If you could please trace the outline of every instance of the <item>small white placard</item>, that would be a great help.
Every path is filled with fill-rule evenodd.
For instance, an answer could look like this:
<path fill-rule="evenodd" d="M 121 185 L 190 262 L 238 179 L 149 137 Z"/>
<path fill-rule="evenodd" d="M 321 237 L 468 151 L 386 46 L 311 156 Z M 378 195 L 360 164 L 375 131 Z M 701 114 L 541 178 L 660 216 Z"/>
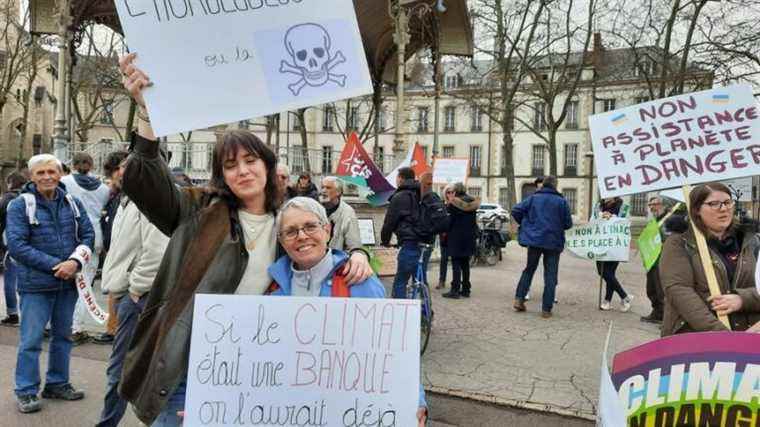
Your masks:
<path fill-rule="evenodd" d="M 277 1 L 225 0 L 202 1 L 178 0 L 158 2 L 154 0 L 124 0 L 115 2 L 130 50 L 138 54 L 137 65 L 145 71 L 155 85 L 145 91 L 145 96 L 155 134 L 160 136 L 258 117 L 278 112 L 369 94 L 372 88 L 367 62 L 352 0 L 281 0 Z"/>
<path fill-rule="evenodd" d="M 372 219 L 358 219 L 359 228 L 362 244 L 367 245 L 376 245 L 374 222 Z"/>
<path fill-rule="evenodd" d="M 268 426 L 294 425 L 335 426 L 383 425 L 410 426 L 417 425 L 416 414 L 419 402 L 420 360 L 419 350 L 420 306 L 417 300 L 338 298 L 310 298 L 198 294 L 195 299 L 184 427 L 253 425 Z"/>
<path fill-rule="evenodd" d="M 434 161 L 433 180 L 434 184 L 449 184 L 459 182 L 466 183 L 469 172 L 469 158 L 439 158 Z"/>
<path fill-rule="evenodd" d="M 566 247 L 574 256 L 595 261 L 618 261 L 625 262 L 629 261 L 629 256 L 631 236 L 631 221 L 627 218 L 614 217 L 608 220 L 595 219 L 584 225 L 578 225 L 565 232 L 566 242 Z"/>

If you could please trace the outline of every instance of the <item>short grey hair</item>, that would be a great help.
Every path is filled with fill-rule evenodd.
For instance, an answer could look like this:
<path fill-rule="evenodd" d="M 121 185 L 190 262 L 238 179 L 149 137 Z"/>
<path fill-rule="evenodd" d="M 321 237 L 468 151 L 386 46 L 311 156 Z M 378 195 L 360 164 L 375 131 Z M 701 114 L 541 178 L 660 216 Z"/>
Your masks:
<path fill-rule="evenodd" d="M 60 160 L 51 154 L 40 154 L 36 155 L 29 159 L 27 166 L 30 171 L 32 171 L 37 167 L 46 164 L 55 164 L 59 171 L 63 172 L 63 166 Z"/>
<path fill-rule="evenodd" d="M 322 179 L 323 183 L 325 181 L 330 181 L 336 184 L 336 188 L 338 190 L 339 194 L 343 195 L 344 191 L 344 186 L 342 181 L 336 177 L 334 176 L 327 176 Z"/>
<path fill-rule="evenodd" d="M 278 170 L 283 171 L 286 175 L 290 176 L 290 170 L 287 164 L 283 163 L 278 163 L 276 167 L 277 169 Z"/>
<path fill-rule="evenodd" d="M 325 208 L 320 203 L 313 199 L 308 197 L 296 197 L 289 200 L 283 204 L 278 213 L 275 222 L 275 226 L 278 233 L 281 232 L 281 226 L 283 217 L 286 211 L 290 209 L 298 209 L 305 212 L 314 214 L 322 224 L 329 224 L 329 220 Z"/>

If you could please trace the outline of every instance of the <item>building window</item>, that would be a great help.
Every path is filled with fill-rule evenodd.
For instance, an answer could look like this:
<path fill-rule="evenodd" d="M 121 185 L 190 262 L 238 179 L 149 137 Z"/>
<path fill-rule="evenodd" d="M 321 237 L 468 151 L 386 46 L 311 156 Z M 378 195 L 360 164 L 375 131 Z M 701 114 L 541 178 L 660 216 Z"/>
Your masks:
<path fill-rule="evenodd" d="M 291 173 L 299 173 L 304 171 L 304 160 L 302 150 L 300 146 L 293 146 L 290 151 L 290 155 L 292 156 L 292 161 L 290 162 L 291 168 Z"/>
<path fill-rule="evenodd" d="M 640 104 L 645 103 L 650 101 L 650 97 L 646 96 L 642 96 L 644 97 L 636 97 L 635 100 L 635 104 Z"/>
<path fill-rule="evenodd" d="M 508 189 L 506 188 L 500 188 L 499 191 L 499 204 L 503 207 L 509 206 L 508 205 Z"/>
<path fill-rule="evenodd" d="M 566 129 L 578 129 L 579 126 L 578 121 L 578 115 L 579 101 L 573 101 L 568 104 L 568 107 L 566 117 Z"/>
<path fill-rule="evenodd" d="M 102 124 L 109 125 L 113 124 L 113 101 L 104 101 L 103 110 L 100 116 L 100 123 Z"/>
<path fill-rule="evenodd" d="M 481 176 L 482 151 L 482 147 L 478 146 L 470 146 L 469 153 L 469 158 L 470 176 Z"/>
<path fill-rule="evenodd" d="M 543 145 L 533 145 L 532 150 L 532 176 L 543 176 L 545 168 L 544 165 L 545 154 L 545 150 Z"/>
<path fill-rule="evenodd" d="M 444 85 L 446 89 L 454 89 L 459 87 L 462 83 L 462 76 L 458 74 L 454 74 L 452 75 L 448 75 L 446 76 L 444 81 Z"/>
<path fill-rule="evenodd" d="M 451 132 L 455 131 L 456 123 L 456 107 L 452 106 L 446 106 L 445 109 L 445 118 L 444 131 Z"/>
<path fill-rule="evenodd" d="M 293 125 L 292 129 L 295 131 L 299 131 L 301 128 L 301 122 L 298 115 L 294 113 L 293 115 L 292 113 L 293 121 Z M 304 114 L 304 119 L 305 117 L 305 112 Z"/>
<path fill-rule="evenodd" d="M 374 154 L 374 160 L 376 164 L 381 171 L 385 171 L 384 163 L 385 159 L 384 152 L 384 147 L 375 147 Z"/>
<path fill-rule="evenodd" d="M 479 132 L 483 130 L 482 121 L 483 114 L 482 107 L 478 106 L 473 106 L 471 110 L 471 131 L 475 132 Z"/>
<path fill-rule="evenodd" d="M 442 157 L 445 158 L 453 158 L 455 154 L 455 147 L 453 146 L 443 146 Z"/>
<path fill-rule="evenodd" d="M 32 143 L 33 153 L 34 155 L 41 154 L 42 152 L 42 135 L 40 134 L 34 134 L 33 136 Z"/>
<path fill-rule="evenodd" d="M 423 155 L 426 163 L 429 163 L 429 147 L 427 146 L 421 146 L 421 147 L 423 151 Z"/>
<path fill-rule="evenodd" d="M 428 132 L 429 126 L 429 108 L 425 107 L 418 107 L 418 118 L 417 133 L 424 133 Z"/>
<path fill-rule="evenodd" d="M 651 60 L 645 59 L 636 64 L 634 68 L 634 76 L 637 77 L 643 78 L 647 76 L 650 76 L 657 73 L 657 68 Z"/>
<path fill-rule="evenodd" d="M 571 214 L 577 214 L 577 189 L 563 189 L 562 194 L 566 200 L 570 210 Z"/>
<path fill-rule="evenodd" d="M 348 118 L 347 128 L 351 130 L 357 130 L 358 128 L 359 114 L 359 107 L 351 107 L 351 109 Z"/>
<path fill-rule="evenodd" d="M 266 117 L 266 125 L 269 130 L 275 130 L 276 122 L 276 117 L 278 116 L 272 115 Z"/>
<path fill-rule="evenodd" d="M 332 154 L 333 154 L 331 146 L 322 146 L 322 172 L 324 175 L 333 174 L 333 158 Z"/>
<path fill-rule="evenodd" d="M 480 197 L 481 195 L 481 188 L 479 187 L 468 187 L 467 190 L 467 192 L 470 196 L 475 197 Z"/>
<path fill-rule="evenodd" d="M 616 109 L 616 100 L 614 99 L 607 99 L 603 100 L 603 112 L 605 112 L 612 111 Z"/>
<path fill-rule="evenodd" d="M 564 171 L 565 175 L 572 176 L 576 176 L 578 172 L 577 165 L 578 167 L 578 144 L 566 144 L 564 147 Z"/>
<path fill-rule="evenodd" d="M 631 199 L 631 212 L 633 216 L 642 216 L 642 217 L 647 215 L 647 193 L 639 193 L 633 195 Z"/>
<path fill-rule="evenodd" d="M 239 129 L 248 130 L 250 129 L 250 126 L 251 124 L 249 120 L 242 120 L 238 122 Z"/>
<path fill-rule="evenodd" d="M 546 103 L 534 103 L 534 115 L 533 126 L 535 130 L 540 131 L 544 131 L 546 128 Z"/>
<path fill-rule="evenodd" d="M 387 113 L 385 109 L 386 108 L 381 108 L 379 112 L 379 129 L 382 131 L 386 129 L 387 127 Z"/>
<path fill-rule="evenodd" d="M 323 116 L 323 131 L 332 132 L 334 129 L 333 125 L 333 121 L 335 116 L 335 106 L 329 106 L 324 109 Z"/>

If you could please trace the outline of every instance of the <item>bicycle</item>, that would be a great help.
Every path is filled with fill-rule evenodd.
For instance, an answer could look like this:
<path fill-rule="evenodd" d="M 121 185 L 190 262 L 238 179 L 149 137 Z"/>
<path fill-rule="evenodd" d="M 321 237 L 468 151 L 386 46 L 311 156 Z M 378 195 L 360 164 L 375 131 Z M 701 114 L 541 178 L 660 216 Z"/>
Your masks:
<path fill-rule="evenodd" d="M 430 296 L 429 286 L 427 282 L 427 275 L 424 266 L 425 257 L 428 251 L 432 251 L 432 245 L 428 244 L 420 244 L 420 255 L 414 278 L 411 285 L 408 285 L 408 294 L 411 299 L 420 299 L 421 305 L 420 355 L 424 354 L 428 344 L 432 328 L 433 317 L 432 302 Z"/>

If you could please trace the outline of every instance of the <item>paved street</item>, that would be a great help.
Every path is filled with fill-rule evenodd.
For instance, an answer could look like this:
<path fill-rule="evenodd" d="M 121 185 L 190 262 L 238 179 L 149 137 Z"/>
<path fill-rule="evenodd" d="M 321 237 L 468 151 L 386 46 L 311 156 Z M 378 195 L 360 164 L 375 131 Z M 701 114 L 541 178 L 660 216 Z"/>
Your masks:
<path fill-rule="evenodd" d="M 541 269 L 537 272 L 528 313 L 514 313 L 511 308 L 514 289 L 525 260 L 525 251 L 517 246 L 511 246 L 504 251 L 504 260 L 496 267 L 477 267 L 473 269 L 473 295 L 469 300 L 448 300 L 440 297 L 440 291 L 433 290 L 435 313 L 434 334 L 423 360 L 425 384 L 430 392 L 430 404 L 435 426 L 591 426 L 592 422 L 560 418 L 557 414 L 593 419 L 598 391 L 598 374 L 601 351 L 608 324 L 613 321 L 613 353 L 658 337 L 657 327 L 639 322 L 639 316 L 648 313 L 648 301 L 645 296 L 643 271 L 638 260 L 621 266 L 618 274 L 624 286 L 635 298 L 632 313 L 602 312 L 597 309 L 598 283 L 593 264 L 567 255 L 562 257 L 558 293 L 560 301 L 551 320 L 540 319 L 540 300 L 543 281 Z M 12 390 L 18 328 L 0 327 L 0 409 L 5 415 L 1 426 L 80 426 L 93 425 L 100 411 L 105 384 L 105 369 L 110 347 L 89 344 L 75 348 L 72 360 L 73 383 L 89 393 L 84 401 L 71 403 L 45 402 L 47 408 L 38 414 L 22 416 L 16 412 Z M 121 425 L 140 426 L 131 414 Z M 437 279 L 438 265 L 432 265 L 430 277 Z M 91 329 L 99 329 L 91 322 Z"/>

